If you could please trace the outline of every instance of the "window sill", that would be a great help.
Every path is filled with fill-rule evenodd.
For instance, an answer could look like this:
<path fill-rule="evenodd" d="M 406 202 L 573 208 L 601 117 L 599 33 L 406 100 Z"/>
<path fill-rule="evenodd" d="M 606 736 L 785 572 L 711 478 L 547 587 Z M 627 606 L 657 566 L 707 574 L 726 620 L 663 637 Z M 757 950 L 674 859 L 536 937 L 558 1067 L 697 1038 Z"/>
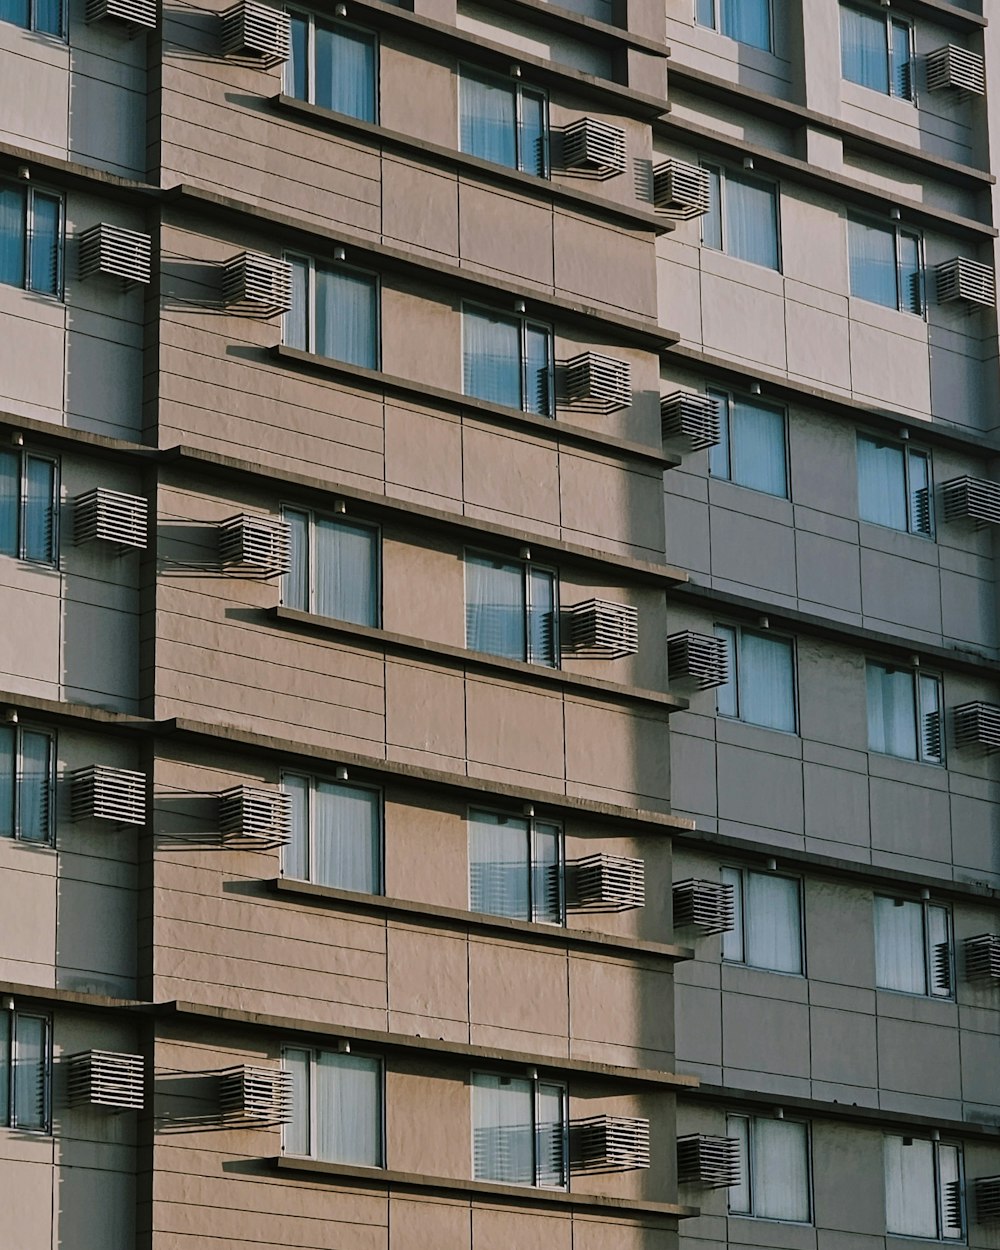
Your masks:
<path fill-rule="evenodd" d="M 421 639 L 384 630 L 335 620 L 282 606 L 265 610 L 271 618 L 281 623 L 344 640 L 358 646 L 381 649 L 390 654 L 423 658 L 429 663 L 440 665 L 451 661 L 454 667 L 533 685 L 547 686 L 569 693 L 576 693 L 627 704 L 644 704 L 671 712 L 688 708 L 687 700 L 671 694 L 622 685 L 561 670 L 494 657 L 441 643 L 432 643 Z"/>
<path fill-rule="evenodd" d="M 635 956 L 676 962 L 693 958 L 693 951 L 686 947 L 623 938 L 593 931 L 538 924 L 383 896 L 366 895 L 288 878 L 278 878 L 267 883 L 276 894 L 313 900 L 317 903 L 389 916 L 402 916 L 426 921 L 433 926 L 488 933 L 565 948 L 595 950 L 613 956 Z"/>
<path fill-rule="evenodd" d="M 601 1195 L 573 1194 L 567 1191 L 516 1186 L 330 1163 L 298 1157 L 281 1156 L 267 1161 L 278 1171 L 325 1179 L 332 1183 L 351 1184 L 403 1191 L 452 1195 L 467 1199 L 585 1213 L 605 1212 L 638 1218 L 661 1217 L 669 1219 L 693 1218 L 700 1213 L 698 1208 L 679 1204 L 647 1202 Z"/>

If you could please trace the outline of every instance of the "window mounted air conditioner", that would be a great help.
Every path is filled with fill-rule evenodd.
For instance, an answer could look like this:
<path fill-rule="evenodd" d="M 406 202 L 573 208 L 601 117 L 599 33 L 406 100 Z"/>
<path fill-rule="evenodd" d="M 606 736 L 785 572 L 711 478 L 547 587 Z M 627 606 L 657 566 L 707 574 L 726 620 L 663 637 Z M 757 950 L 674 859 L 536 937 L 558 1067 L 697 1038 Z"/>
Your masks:
<path fill-rule="evenodd" d="M 935 267 L 937 302 L 943 304 L 958 302 L 990 308 L 996 307 L 996 282 L 994 269 L 989 265 L 963 257 L 956 257 Z"/>
<path fill-rule="evenodd" d="M 106 223 L 99 223 L 82 233 L 79 239 L 78 277 L 83 281 L 97 275 L 121 278 L 126 288 L 139 284 L 148 284 L 151 280 L 151 259 L 152 241 L 150 235 Z"/>
<path fill-rule="evenodd" d="M 223 791 L 219 797 L 219 822 L 224 844 L 233 846 L 266 847 L 286 845 L 292 838 L 292 796 L 280 790 L 269 790 L 240 785 Z"/>
<path fill-rule="evenodd" d="M 650 1146 L 649 1121 L 645 1119 L 610 1115 L 599 1115 L 576 1121 L 571 1121 L 569 1127 L 571 1171 L 585 1173 L 604 1173 L 650 1168 Z"/>
<path fill-rule="evenodd" d="M 721 440 L 721 406 L 719 401 L 709 396 L 695 393 L 677 391 L 660 398 L 661 432 L 664 441 L 682 440 L 692 452 L 716 446 Z"/>
<path fill-rule="evenodd" d="M 141 1055 L 100 1050 L 92 1050 L 68 1057 L 67 1099 L 71 1106 L 86 1105 L 119 1110 L 144 1108 L 144 1063 Z"/>
<path fill-rule="evenodd" d="M 733 931 L 735 924 L 734 886 L 704 880 L 688 879 L 675 884 L 672 891 L 675 927 L 691 927 L 699 929 L 706 935 L 716 934 Z"/>
<path fill-rule="evenodd" d="M 267 68 L 286 61 L 290 54 L 291 37 L 290 14 L 254 0 L 241 0 L 222 14 L 222 51 L 224 56 L 256 59 Z"/>
<path fill-rule="evenodd" d="M 653 172 L 653 202 L 656 209 L 671 217 L 684 220 L 703 215 L 711 209 L 710 172 L 698 166 L 672 158 L 655 166 Z"/>
<path fill-rule="evenodd" d="M 148 29 L 156 29 L 156 0 L 88 0 L 85 13 L 85 21 L 89 24 L 96 21 L 107 20 L 123 22 L 133 27 L 140 27 Z"/>
<path fill-rule="evenodd" d="M 645 866 L 643 860 L 601 853 L 597 853 L 567 864 L 569 908 L 575 911 L 614 912 L 642 908 L 645 904 Z"/>
<path fill-rule="evenodd" d="M 980 701 L 975 701 L 956 706 L 953 710 L 953 718 L 955 742 L 958 747 L 979 747 L 990 753 L 1000 750 L 1000 706 Z"/>
<path fill-rule="evenodd" d="M 290 560 L 290 530 L 286 522 L 269 517 L 241 513 L 219 524 L 219 555 L 222 568 L 225 573 L 239 576 L 268 578 L 280 575 L 288 571 Z"/>
<path fill-rule="evenodd" d="M 290 311 L 292 304 L 292 265 L 285 260 L 259 253 L 245 252 L 233 258 L 225 265 L 223 281 L 223 302 L 230 310 L 267 318 Z"/>
<path fill-rule="evenodd" d="M 725 639 L 686 630 L 668 636 L 667 643 L 668 673 L 671 682 L 688 682 L 701 691 L 725 685 L 730 679 L 727 645 Z"/>
<path fill-rule="evenodd" d="M 928 90 L 956 89 L 965 93 L 983 95 L 986 91 L 984 58 L 978 54 L 954 45 L 946 45 L 928 54 L 926 61 L 926 78 Z"/>
<path fill-rule="evenodd" d="M 292 1072 L 277 1068 L 247 1065 L 239 1065 L 222 1072 L 220 1082 L 220 1109 L 224 1122 L 259 1126 L 287 1124 L 291 1122 L 293 1111 L 294 1077 Z"/>
<path fill-rule="evenodd" d="M 92 819 L 114 823 L 141 826 L 146 823 L 146 776 L 140 772 L 94 764 L 71 773 L 71 820 L 76 821 Z"/>
<path fill-rule="evenodd" d="M 966 939 L 964 943 L 966 978 L 973 981 L 1000 981 L 1000 935 L 984 933 Z"/>
<path fill-rule="evenodd" d="M 710 1188 L 724 1188 L 739 1184 L 741 1172 L 739 1140 L 733 1138 L 694 1133 L 679 1138 L 677 1144 L 678 1182 L 682 1184 L 695 1184 Z"/>
<path fill-rule="evenodd" d="M 969 476 L 962 476 L 943 483 L 941 489 L 945 522 L 972 520 L 978 529 L 990 524 L 1000 524 L 1000 484 L 987 479 L 980 479 Z"/>
<path fill-rule="evenodd" d="M 589 174 L 602 179 L 624 173 L 627 167 L 626 136 L 624 129 L 589 117 L 583 117 L 565 128 L 563 143 L 564 164 L 567 170 Z"/>
<path fill-rule="evenodd" d="M 123 547 L 145 549 L 147 545 L 148 505 L 146 498 L 101 488 L 96 488 L 74 499 L 74 543 L 79 545 L 94 541 L 103 541 Z"/>
<path fill-rule="evenodd" d="M 580 655 L 608 659 L 621 658 L 638 653 L 638 613 L 635 607 L 594 598 L 566 609 L 564 614 L 568 628 L 568 650 Z"/>
<path fill-rule="evenodd" d="M 628 362 L 592 352 L 584 352 L 566 361 L 564 376 L 565 402 L 568 406 L 601 412 L 606 414 L 629 407 L 632 403 L 631 372 Z"/>

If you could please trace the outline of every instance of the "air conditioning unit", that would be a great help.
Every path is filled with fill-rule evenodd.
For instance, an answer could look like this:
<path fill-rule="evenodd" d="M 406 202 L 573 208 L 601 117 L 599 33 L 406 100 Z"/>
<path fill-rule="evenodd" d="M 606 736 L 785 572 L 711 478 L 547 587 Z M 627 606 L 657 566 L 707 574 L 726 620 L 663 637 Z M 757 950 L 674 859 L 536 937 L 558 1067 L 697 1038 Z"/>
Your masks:
<path fill-rule="evenodd" d="M 223 283 L 223 302 L 231 310 L 264 317 L 270 317 L 290 311 L 292 304 L 292 265 L 287 261 L 260 253 L 244 252 L 225 264 Z"/>
<path fill-rule="evenodd" d="M 709 213 L 711 206 L 711 188 L 709 171 L 698 166 L 672 158 L 655 166 L 653 172 L 653 199 L 654 207 L 668 216 L 678 219 L 689 219 Z"/>
<path fill-rule="evenodd" d="M 563 140 L 564 167 L 568 170 L 590 174 L 602 179 L 624 173 L 627 167 L 626 136 L 624 129 L 593 118 L 583 117 L 565 128 Z"/>
<path fill-rule="evenodd" d="M 989 754 L 1000 749 L 1000 706 L 980 701 L 974 701 L 953 707 L 953 719 L 955 743 L 959 747 L 981 747 Z"/>
<path fill-rule="evenodd" d="M 733 931 L 735 924 L 734 886 L 705 880 L 687 879 L 675 884 L 672 891 L 675 927 L 691 927 L 699 929 L 706 935 L 716 934 Z"/>
<path fill-rule="evenodd" d="M 935 266 L 937 302 L 941 304 L 960 302 L 991 308 L 996 307 L 996 282 L 994 269 L 989 265 L 963 257 L 957 257 Z"/>
<path fill-rule="evenodd" d="M 946 45 L 928 54 L 926 61 L 926 78 L 928 90 L 954 89 L 973 94 L 984 95 L 986 91 L 984 58 L 978 54 L 954 45 Z"/>
<path fill-rule="evenodd" d="M 680 391 L 661 397 L 660 404 L 662 438 L 666 441 L 683 440 L 692 451 L 702 450 L 718 444 L 721 440 L 721 406 L 720 401 L 707 395 Z"/>
<path fill-rule="evenodd" d="M 964 476 L 945 481 L 941 488 L 945 522 L 972 520 L 978 529 L 988 524 L 1000 524 L 1000 484 L 989 480 Z"/>
<path fill-rule="evenodd" d="M 292 1072 L 276 1068 L 241 1065 L 222 1072 L 220 1082 L 220 1111 L 225 1122 L 262 1126 L 286 1124 L 291 1122 L 293 1110 L 294 1077 Z"/>
<path fill-rule="evenodd" d="M 565 609 L 567 627 L 568 649 L 577 654 L 606 659 L 620 658 L 638 653 L 638 612 L 634 607 L 595 598 Z"/>
<path fill-rule="evenodd" d="M 235 56 L 255 59 L 269 67 L 286 61 L 291 53 L 290 14 L 254 0 L 241 0 L 237 4 L 222 13 L 222 51 L 224 56 Z"/>
<path fill-rule="evenodd" d="M 115 823 L 141 826 L 146 823 L 146 776 L 140 772 L 94 764 L 71 773 L 71 820 L 95 819 Z"/>
<path fill-rule="evenodd" d="M 97 540 L 132 548 L 145 549 L 147 545 L 148 505 L 146 498 L 101 488 L 96 488 L 74 499 L 74 542 L 78 545 Z"/>
<path fill-rule="evenodd" d="M 92 1050 L 70 1056 L 68 1060 L 67 1090 L 69 1104 L 73 1106 L 84 1105 L 114 1109 L 144 1109 L 144 1061 L 141 1055 L 98 1050 Z"/>
<path fill-rule="evenodd" d="M 78 275 L 82 281 L 98 274 L 121 278 L 127 287 L 137 284 L 148 284 L 151 280 L 151 237 L 147 234 L 100 222 L 82 233 L 79 240 Z"/>
<path fill-rule="evenodd" d="M 977 1178 L 972 1182 L 975 1200 L 976 1223 L 994 1223 L 1000 1220 L 1000 1176 Z M 960 1204 L 958 1226 L 961 1227 Z"/>
<path fill-rule="evenodd" d="M 966 977 L 970 980 L 1000 980 L 1000 935 L 984 933 L 966 939 L 964 944 Z"/>
<path fill-rule="evenodd" d="M 607 414 L 630 406 L 632 402 L 630 367 L 628 362 L 587 351 L 565 362 L 563 387 L 565 405 Z"/>
<path fill-rule="evenodd" d="M 239 514 L 219 524 L 219 555 L 223 571 L 229 574 L 267 578 L 280 575 L 288 571 L 290 560 L 290 531 L 287 523 L 266 516 Z"/>
<path fill-rule="evenodd" d="M 648 1168 L 650 1164 L 649 1121 L 645 1119 L 610 1115 L 599 1115 L 578 1121 L 571 1121 L 569 1127 L 570 1167 L 573 1172 L 604 1173 Z"/>
<path fill-rule="evenodd" d="M 154 30 L 156 26 L 156 0 L 87 0 L 85 19 L 88 24 L 102 20 L 120 21 L 134 27 L 141 27 Z"/>
<path fill-rule="evenodd" d="M 645 866 L 643 860 L 601 853 L 596 853 L 568 864 L 569 906 L 574 911 L 614 912 L 640 908 L 645 905 Z"/>
<path fill-rule="evenodd" d="M 741 1176 L 740 1145 L 738 1139 L 695 1133 L 678 1138 L 677 1146 L 678 1182 L 682 1184 L 695 1184 L 710 1188 L 724 1188 L 739 1184 Z"/>
<path fill-rule="evenodd" d="M 671 681 L 688 682 L 700 690 L 715 688 L 725 684 L 730 680 L 728 650 L 725 639 L 686 630 L 670 635 L 667 640 L 668 675 Z"/>
<path fill-rule="evenodd" d="M 226 790 L 219 795 L 219 822 L 224 844 L 267 847 L 285 845 L 290 841 L 292 829 L 292 803 L 290 795 L 280 790 L 269 790 L 240 785 Z"/>

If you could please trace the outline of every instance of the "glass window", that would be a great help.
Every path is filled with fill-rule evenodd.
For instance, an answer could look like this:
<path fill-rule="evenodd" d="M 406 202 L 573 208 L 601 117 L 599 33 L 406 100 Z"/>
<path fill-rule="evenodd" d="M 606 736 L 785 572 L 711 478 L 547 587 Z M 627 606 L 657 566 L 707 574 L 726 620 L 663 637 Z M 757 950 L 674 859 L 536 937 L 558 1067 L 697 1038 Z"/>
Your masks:
<path fill-rule="evenodd" d="M 285 69 L 285 89 L 290 96 L 363 121 L 374 123 L 377 119 L 377 45 L 374 33 L 341 22 L 331 23 L 303 13 L 291 13 L 291 55 Z"/>
<path fill-rule="evenodd" d="M 548 417 L 554 415 L 552 327 L 520 317 L 504 315 L 483 309 L 467 307 L 463 311 L 463 391 L 467 395 L 493 403 Z"/>
<path fill-rule="evenodd" d="M 0 554 L 45 564 L 55 564 L 57 557 L 57 535 L 56 531 L 58 486 L 57 465 L 55 461 L 21 452 L 0 451 Z"/>
<path fill-rule="evenodd" d="M 735 909 L 735 927 L 723 935 L 723 959 L 763 969 L 800 975 L 803 970 L 801 924 L 800 883 L 797 879 L 732 867 L 722 867 L 722 883 L 733 886 Z"/>
<path fill-rule="evenodd" d="M 867 661 L 867 694 L 869 745 L 870 750 L 903 758 L 938 764 L 944 763 L 943 707 L 940 677 L 875 661 Z"/>
<path fill-rule="evenodd" d="M 720 404 L 720 441 L 710 449 L 709 469 L 712 476 L 780 497 L 788 497 L 785 411 L 780 408 L 718 390 L 710 390 L 708 394 Z"/>
<path fill-rule="evenodd" d="M 766 51 L 772 50 L 771 16 L 770 0 L 695 0 L 695 19 L 697 24 L 716 30 L 738 42 Z"/>
<path fill-rule="evenodd" d="M 50 1022 L 47 1017 L 16 1011 L 2 1011 L 0 1018 L 0 1124 L 28 1131 L 49 1132 L 51 1096 L 51 1061 Z"/>
<path fill-rule="evenodd" d="M 848 218 L 848 245 L 851 296 L 917 315 L 923 315 L 925 309 L 924 294 L 924 274 L 921 238 L 916 233 L 898 227 Z"/>
<path fill-rule="evenodd" d="M 61 0 L 0 0 L 0 21 L 12 23 L 17 26 L 40 33 L 53 35 L 59 38 L 64 38 L 64 14 Z"/>
<path fill-rule="evenodd" d="M 293 1119 L 283 1130 L 283 1149 L 286 1154 L 310 1157 L 325 1161 L 383 1168 L 383 1078 L 381 1061 L 377 1058 L 313 1049 L 287 1048 L 283 1055 L 284 1068 L 293 1073 Z"/>
<path fill-rule="evenodd" d="M 52 738 L 49 734 L 20 726 L 0 726 L 0 836 L 31 842 L 43 843 L 52 841 L 54 751 Z"/>
<path fill-rule="evenodd" d="M 863 520 L 906 532 L 932 537 L 934 532 L 932 476 L 930 453 L 914 449 L 907 444 L 888 443 L 872 436 L 859 434 L 857 440 L 859 515 Z"/>
<path fill-rule="evenodd" d="M 293 268 L 292 297 L 293 307 L 284 320 L 284 341 L 286 345 L 331 359 L 371 369 L 379 368 L 379 301 L 378 282 L 375 275 L 354 270 L 342 265 L 328 265 L 301 256 L 286 256 Z"/>
<path fill-rule="evenodd" d="M 473 1076 L 473 1174 L 475 1179 L 509 1184 L 564 1189 L 567 1184 L 567 1143 L 566 1088 L 563 1084 L 476 1072 Z"/>
<path fill-rule="evenodd" d="M 472 650 L 506 658 L 557 667 L 559 653 L 558 628 L 558 594 L 556 573 L 526 561 L 514 561 L 483 554 L 467 553 L 465 561 L 466 579 L 466 645 Z"/>
<path fill-rule="evenodd" d="M 382 801 L 380 792 L 370 788 L 289 773 L 282 777 L 282 787 L 292 799 L 292 835 L 290 843 L 284 848 L 282 864 L 285 876 L 339 889 L 371 894 L 382 893 Z"/>
<path fill-rule="evenodd" d="M 380 622 L 380 534 L 376 527 L 315 514 L 311 511 L 287 508 L 281 513 L 289 528 L 291 543 L 289 570 L 283 579 L 282 602 L 289 607 L 335 619 L 377 628 Z"/>
<path fill-rule="evenodd" d="M 62 266 L 62 225 L 63 203 L 61 197 L 20 185 L 0 182 L 0 283 L 24 288 L 40 294 L 59 295 L 61 290 Z M 4 1 L 0 0 L 0 16 Z"/>
<path fill-rule="evenodd" d="M 958 1144 L 891 1135 L 884 1137 L 884 1154 L 887 1233 L 936 1240 L 963 1240 L 965 1235 L 963 1194 L 964 1184 L 962 1150 Z"/>
<path fill-rule="evenodd" d="M 908 21 L 873 9 L 859 9 L 846 5 L 840 7 L 842 77 L 847 80 L 881 93 L 912 101 L 914 97 L 912 70 L 912 29 Z"/>
<path fill-rule="evenodd" d="M 714 634 L 725 641 L 728 653 L 730 680 L 717 689 L 717 711 L 719 715 L 739 719 L 753 724 L 794 733 L 797 729 L 793 643 L 791 639 L 757 633 L 735 627 L 716 625 Z"/>
<path fill-rule="evenodd" d="M 876 984 L 881 988 L 912 994 L 946 998 L 953 997 L 953 961 L 950 912 L 946 907 L 928 902 L 875 896 Z"/>
<path fill-rule="evenodd" d="M 463 67 L 459 75 L 460 151 L 488 161 L 542 177 L 549 176 L 549 144 L 547 99 L 545 93 L 539 89 Z"/>
<path fill-rule="evenodd" d="M 811 1222 L 809 1137 L 807 1124 L 796 1121 L 730 1114 L 727 1118 L 727 1135 L 740 1143 L 740 1182 L 729 1190 L 729 1213 L 767 1219 L 804 1223 Z"/>
<path fill-rule="evenodd" d="M 470 907 L 473 911 L 542 923 L 563 924 L 565 917 L 563 838 L 561 828 L 552 822 L 483 811 L 471 811 L 469 817 Z"/>
<path fill-rule="evenodd" d="M 722 251 L 727 255 L 775 270 L 780 269 L 778 200 L 776 184 L 725 167 L 706 165 L 710 182 L 710 210 L 702 219 L 702 242 L 707 247 Z"/>

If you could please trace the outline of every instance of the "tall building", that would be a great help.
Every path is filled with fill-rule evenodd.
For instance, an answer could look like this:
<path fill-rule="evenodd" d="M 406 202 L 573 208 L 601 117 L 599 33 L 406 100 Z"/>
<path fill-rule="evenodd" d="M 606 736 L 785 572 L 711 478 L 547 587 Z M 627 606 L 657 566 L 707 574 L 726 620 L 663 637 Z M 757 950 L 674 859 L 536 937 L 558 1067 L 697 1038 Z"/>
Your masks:
<path fill-rule="evenodd" d="M 15 1250 L 707 1250 L 725 1244 L 786 1250 L 879 1250 L 905 1240 L 996 1247 L 1000 1217 L 999 650 L 993 527 L 1000 519 L 993 147 L 986 92 L 1000 49 L 977 0 L 411 0 L 320 0 L 287 9 L 253 0 L 0 0 L 0 1240 Z"/>

